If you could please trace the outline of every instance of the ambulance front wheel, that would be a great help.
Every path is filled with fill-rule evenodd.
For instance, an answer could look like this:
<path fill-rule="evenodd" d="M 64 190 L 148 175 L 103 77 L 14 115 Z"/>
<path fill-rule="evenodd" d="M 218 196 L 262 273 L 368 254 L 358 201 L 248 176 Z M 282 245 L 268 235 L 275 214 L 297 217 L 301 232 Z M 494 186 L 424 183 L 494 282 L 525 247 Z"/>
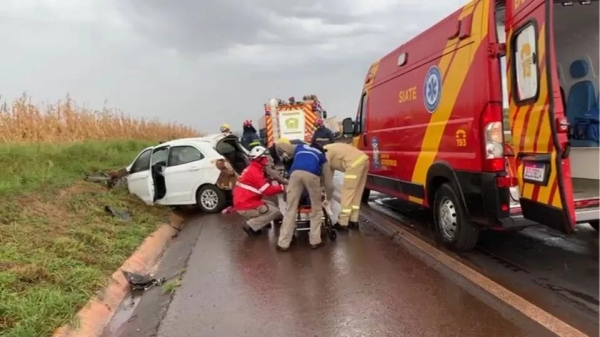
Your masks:
<path fill-rule="evenodd" d="M 434 219 L 436 230 L 441 238 L 445 245 L 452 249 L 460 251 L 467 251 L 474 248 L 479 237 L 479 228 L 468 220 L 459 198 L 449 183 L 445 183 L 440 186 L 435 193 L 434 206 Z"/>

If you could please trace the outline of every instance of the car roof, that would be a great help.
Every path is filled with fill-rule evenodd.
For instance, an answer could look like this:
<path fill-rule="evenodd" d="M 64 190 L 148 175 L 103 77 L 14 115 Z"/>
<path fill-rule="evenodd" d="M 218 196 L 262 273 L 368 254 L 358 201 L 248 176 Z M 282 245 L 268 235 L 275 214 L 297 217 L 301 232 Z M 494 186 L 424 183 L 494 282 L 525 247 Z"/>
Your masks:
<path fill-rule="evenodd" d="M 155 147 L 168 145 L 169 146 L 181 145 L 193 143 L 208 143 L 214 147 L 218 141 L 229 136 L 222 133 L 217 133 L 219 134 L 214 134 L 201 137 L 184 138 L 172 140 L 161 144 Z"/>

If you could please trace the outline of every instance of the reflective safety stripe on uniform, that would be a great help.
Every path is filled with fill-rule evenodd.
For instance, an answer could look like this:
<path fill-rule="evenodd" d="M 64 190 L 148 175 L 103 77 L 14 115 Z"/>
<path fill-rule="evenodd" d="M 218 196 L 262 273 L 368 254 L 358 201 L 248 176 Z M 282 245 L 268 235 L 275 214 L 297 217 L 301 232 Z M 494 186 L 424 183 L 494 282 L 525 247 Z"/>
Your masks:
<path fill-rule="evenodd" d="M 339 224 L 342 226 L 347 226 L 349 221 L 358 222 L 359 216 L 360 205 L 367 177 L 368 169 L 368 162 L 365 156 L 354 162 L 352 167 L 347 169 L 341 193 L 341 202 L 342 212 L 339 217 Z"/>
<path fill-rule="evenodd" d="M 369 157 L 365 155 L 360 158 L 359 158 L 352 163 L 350 167 L 350 168 L 354 168 L 366 161 L 368 158 Z"/>
<path fill-rule="evenodd" d="M 257 146 L 261 145 L 261 144 L 259 140 L 256 140 L 251 142 L 250 141 L 249 146 Z"/>
<path fill-rule="evenodd" d="M 253 187 L 243 183 L 239 182 L 237 182 L 236 185 L 242 188 L 255 193 L 257 194 L 261 194 L 261 196 L 264 192 L 269 186 L 269 184 L 268 183 L 263 185 L 260 189 L 257 189 Z"/>

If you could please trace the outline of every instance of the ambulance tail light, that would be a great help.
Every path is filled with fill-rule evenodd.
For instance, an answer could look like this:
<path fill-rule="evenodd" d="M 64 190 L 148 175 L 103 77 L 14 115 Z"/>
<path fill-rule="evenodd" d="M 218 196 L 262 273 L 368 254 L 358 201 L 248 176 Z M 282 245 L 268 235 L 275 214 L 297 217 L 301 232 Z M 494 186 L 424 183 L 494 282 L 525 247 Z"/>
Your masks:
<path fill-rule="evenodd" d="M 481 129 L 483 133 L 483 171 L 490 172 L 501 172 L 505 170 L 505 165 L 503 139 L 504 138 L 502 120 L 502 107 L 501 103 L 489 103 L 483 113 L 481 120 Z"/>

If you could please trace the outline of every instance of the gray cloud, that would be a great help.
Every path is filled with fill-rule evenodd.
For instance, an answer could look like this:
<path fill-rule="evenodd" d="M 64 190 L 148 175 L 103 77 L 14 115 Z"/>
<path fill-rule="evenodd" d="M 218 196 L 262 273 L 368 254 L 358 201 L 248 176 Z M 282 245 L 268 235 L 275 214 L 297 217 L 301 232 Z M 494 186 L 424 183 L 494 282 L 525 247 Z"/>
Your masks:
<path fill-rule="evenodd" d="M 227 122 L 236 125 L 248 118 L 256 120 L 261 113 L 263 103 L 270 97 L 300 97 L 309 93 L 318 95 L 330 113 L 343 117 L 355 114 L 364 75 L 371 63 L 463 4 L 466 0 L 446 0 L 442 3 L 401 0 L 343 0 L 305 1 L 257 0 L 250 2 L 226 0 L 179 0 L 169 1 L 147 0 L 4 0 L 0 12 L 0 39 L 4 41 L 0 65 L 0 94 L 10 99 L 27 90 L 34 99 L 50 102 L 64 97 L 67 92 L 78 100 L 100 108 L 106 99 L 109 105 L 121 108 L 130 115 L 184 122 L 204 131 L 215 131 L 220 123 Z"/>

